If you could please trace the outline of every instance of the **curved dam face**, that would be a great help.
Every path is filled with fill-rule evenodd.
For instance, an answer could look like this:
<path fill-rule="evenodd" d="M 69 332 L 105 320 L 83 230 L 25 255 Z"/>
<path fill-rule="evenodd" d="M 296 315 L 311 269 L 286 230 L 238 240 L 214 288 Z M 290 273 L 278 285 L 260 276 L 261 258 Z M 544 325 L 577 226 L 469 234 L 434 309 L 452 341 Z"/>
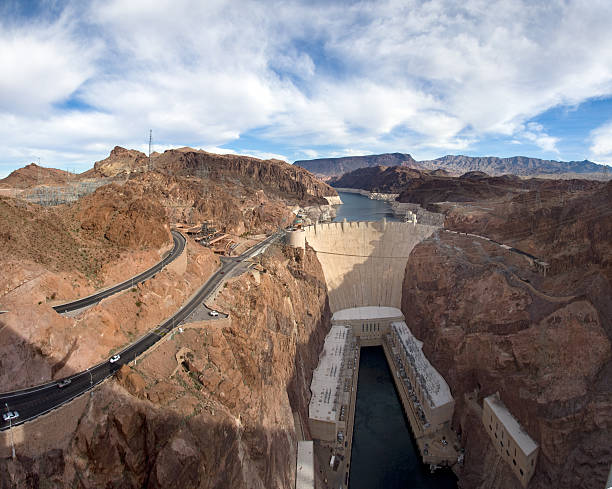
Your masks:
<path fill-rule="evenodd" d="M 427 225 L 399 222 L 388 222 L 384 221 L 370 222 L 338 222 L 312 225 L 305 229 L 305 238 L 309 245 L 313 248 L 322 267 L 326 280 L 331 311 L 335 312 L 344 309 L 362 306 L 382 306 L 401 307 L 402 285 L 407 261 L 410 253 L 416 244 L 429 237 L 439 227 Z"/>

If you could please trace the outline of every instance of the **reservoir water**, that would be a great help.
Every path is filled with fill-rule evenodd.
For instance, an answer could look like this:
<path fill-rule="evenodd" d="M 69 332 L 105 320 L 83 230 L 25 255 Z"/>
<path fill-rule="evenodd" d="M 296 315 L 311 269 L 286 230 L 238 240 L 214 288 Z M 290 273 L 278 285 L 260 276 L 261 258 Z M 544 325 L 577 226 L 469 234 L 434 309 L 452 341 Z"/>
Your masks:
<path fill-rule="evenodd" d="M 341 222 L 345 219 L 348 221 L 378 221 L 384 218 L 394 221 L 398 220 L 393 214 L 390 206 L 386 201 L 372 200 L 365 196 L 357 194 L 342 192 L 338 192 L 343 204 L 337 207 L 337 215 L 334 221 Z"/>
<path fill-rule="evenodd" d="M 382 347 L 362 347 L 358 381 L 353 442 L 350 469 L 349 489 L 456 489 L 456 477 L 449 471 L 441 471 L 431 474 L 428 467 L 422 464 L 391 375 Z"/>

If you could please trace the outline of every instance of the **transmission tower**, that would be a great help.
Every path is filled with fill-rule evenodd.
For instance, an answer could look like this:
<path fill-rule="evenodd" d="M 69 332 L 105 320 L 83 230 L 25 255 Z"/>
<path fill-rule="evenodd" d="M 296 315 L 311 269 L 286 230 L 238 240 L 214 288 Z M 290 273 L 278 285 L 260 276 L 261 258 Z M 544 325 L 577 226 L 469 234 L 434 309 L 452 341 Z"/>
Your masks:
<path fill-rule="evenodd" d="M 152 137 L 152 129 L 150 129 L 149 138 L 149 142 L 148 161 L 148 171 L 151 171 L 151 155 Z"/>

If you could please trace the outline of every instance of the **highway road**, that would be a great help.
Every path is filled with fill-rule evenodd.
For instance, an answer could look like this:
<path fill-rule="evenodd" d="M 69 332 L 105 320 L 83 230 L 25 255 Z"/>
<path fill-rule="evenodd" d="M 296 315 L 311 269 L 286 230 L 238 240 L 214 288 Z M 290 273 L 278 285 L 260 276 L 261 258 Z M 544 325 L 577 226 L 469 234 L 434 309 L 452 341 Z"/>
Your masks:
<path fill-rule="evenodd" d="M 87 370 L 70 376 L 71 383 L 62 388 L 58 388 L 58 382 L 65 379 L 58 379 L 49 383 L 17 391 L 9 392 L 0 394 L 0 412 L 19 411 L 19 417 L 11 422 L 13 426 L 18 425 L 48 412 L 85 393 L 112 375 L 123 365 L 132 361 L 152 346 L 181 323 L 200 304 L 208 299 L 224 280 L 237 272 L 245 269 L 245 261 L 255 256 L 283 236 L 283 232 L 279 231 L 251 248 L 238 257 L 227 258 L 222 261 L 222 265 L 194 295 L 171 317 L 119 352 L 120 358 L 117 362 L 111 364 L 108 360 L 91 367 Z M 0 418 L 0 431 L 8 429 L 10 423 Z"/>
<path fill-rule="evenodd" d="M 180 256 L 184 249 L 186 241 L 183 235 L 176 231 L 172 231 L 174 246 L 169 255 L 149 269 L 134 277 L 111 287 L 86 297 L 70 302 L 54 306 L 53 308 L 60 314 L 80 309 L 97 303 L 103 299 L 123 290 L 125 290 L 152 277 L 179 256 Z"/>

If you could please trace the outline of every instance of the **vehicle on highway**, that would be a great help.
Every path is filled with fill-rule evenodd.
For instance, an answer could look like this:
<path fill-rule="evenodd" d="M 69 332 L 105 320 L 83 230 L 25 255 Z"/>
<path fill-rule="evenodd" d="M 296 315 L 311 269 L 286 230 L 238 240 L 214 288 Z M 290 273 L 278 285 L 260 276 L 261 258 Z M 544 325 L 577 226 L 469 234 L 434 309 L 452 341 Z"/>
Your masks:
<path fill-rule="evenodd" d="M 219 313 L 217 311 L 213 310 L 209 312 L 209 316 L 216 317 L 220 316 L 219 315 Z"/>
<path fill-rule="evenodd" d="M 110 363 L 114 363 L 118 361 L 120 359 L 120 355 L 118 354 L 113 356 L 112 356 L 109 361 Z"/>
<path fill-rule="evenodd" d="M 64 379 L 57 384 L 58 388 L 62 388 L 67 386 L 67 385 L 71 384 L 72 380 L 70 379 Z"/>
<path fill-rule="evenodd" d="M 3 414 L 3 420 L 6 421 L 7 421 L 19 418 L 19 413 L 16 411 L 10 411 L 8 412 Z"/>
<path fill-rule="evenodd" d="M 222 274 L 225 274 L 225 271 L 222 270 L 218 273 Z"/>

